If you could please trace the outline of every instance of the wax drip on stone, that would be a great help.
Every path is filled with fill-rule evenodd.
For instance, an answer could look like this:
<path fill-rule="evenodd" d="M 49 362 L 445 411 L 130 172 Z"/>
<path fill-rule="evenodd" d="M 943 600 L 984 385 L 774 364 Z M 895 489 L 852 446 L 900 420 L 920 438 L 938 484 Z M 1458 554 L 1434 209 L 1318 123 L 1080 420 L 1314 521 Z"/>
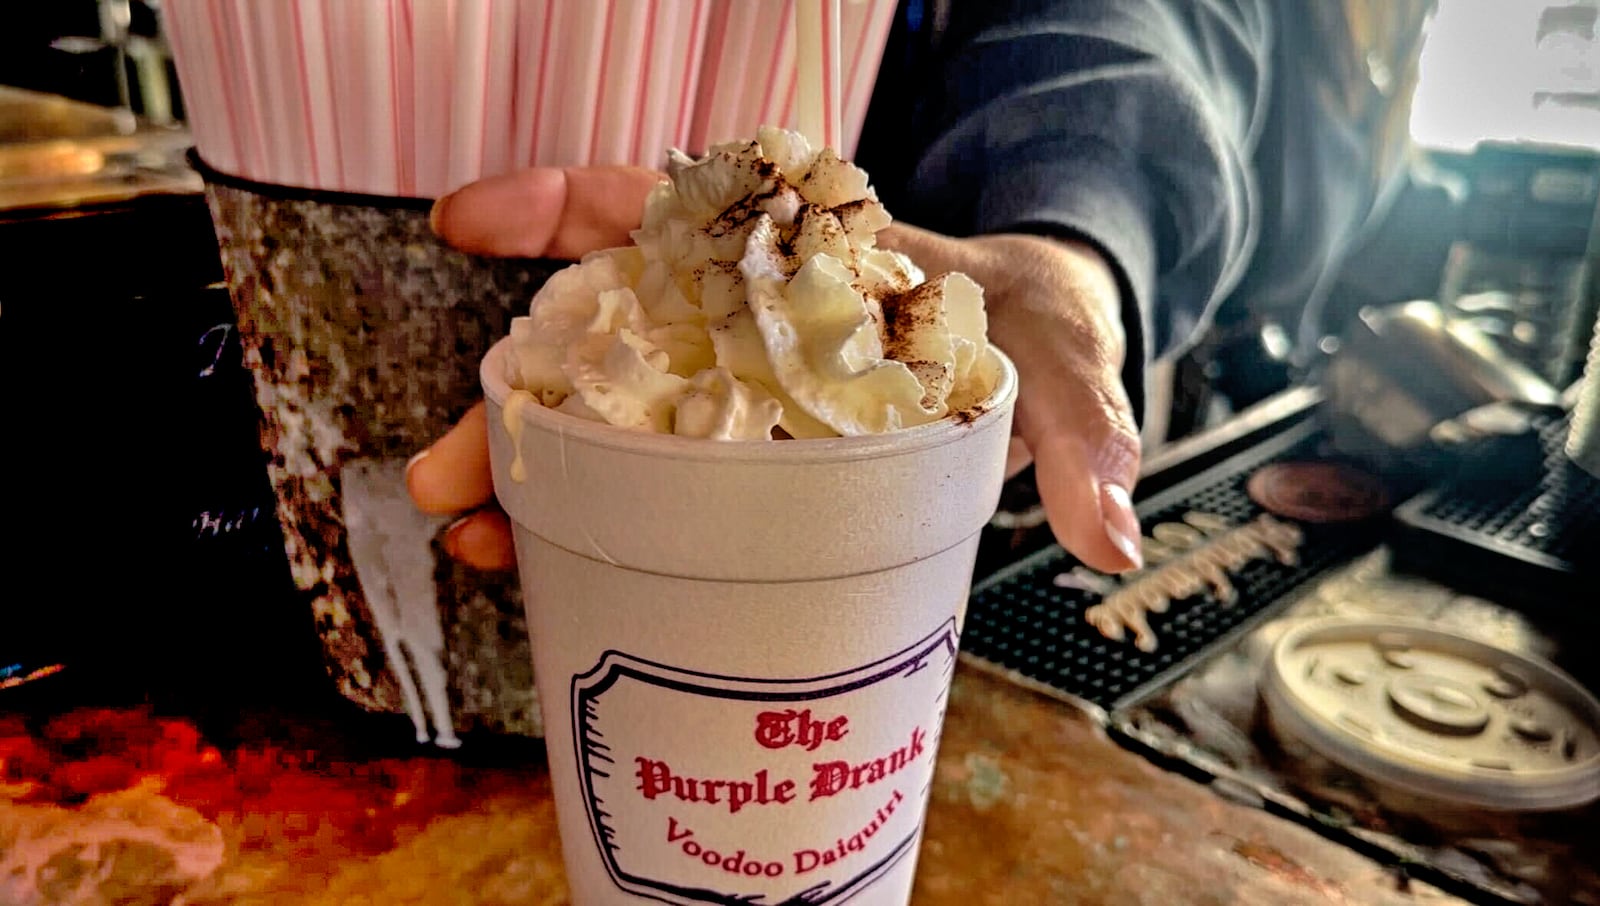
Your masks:
<path fill-rule="evenodd" d="M 444 639 L 434 572 L 433 539 L 448 518 L 421 513 L 412 503 L 405 482 L 405 460 L 354 459 L 344 464 L 340 471 L 341 495 L 349 555 L 377 627 L 388 664 L 400 688 L 418 742 L 430 742 L 428 727 L 432 722 L 434 744 L 445 749 L 460 747 L 449 705 L 448 674 L 444 661 Z"/>

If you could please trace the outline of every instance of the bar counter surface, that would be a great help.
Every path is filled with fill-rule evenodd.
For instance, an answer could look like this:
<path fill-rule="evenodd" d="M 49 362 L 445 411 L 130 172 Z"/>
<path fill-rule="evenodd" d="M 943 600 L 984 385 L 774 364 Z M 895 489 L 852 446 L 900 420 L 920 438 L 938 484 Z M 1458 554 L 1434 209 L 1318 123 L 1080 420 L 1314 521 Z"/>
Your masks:
<path fill-rule="evenodd" d="M 147 706 L 30 708 L 0 712 L 0 903 L 10 906 L 41 904 L 567 904 L 548 773 L 535 741 L 471 738 L 457 753 L 360 741 L 337 716 L 291 715 L 279 708 L 208 708 L 202 713 Z M 999 904 L 1393 904 L 1462 902 L 1287 821 L 1233 801 L 1120 747 L 1084 712 L 965 666 L 957 673 L 944 731 L 913 902 L 919 906 Z"/>

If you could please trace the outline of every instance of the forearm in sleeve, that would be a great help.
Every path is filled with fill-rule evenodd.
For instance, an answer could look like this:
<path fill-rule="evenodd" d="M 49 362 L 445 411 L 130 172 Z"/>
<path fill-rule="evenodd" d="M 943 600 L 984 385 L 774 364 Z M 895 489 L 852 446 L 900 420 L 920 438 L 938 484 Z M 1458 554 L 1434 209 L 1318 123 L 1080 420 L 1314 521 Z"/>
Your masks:
<path fill-rule="evenodd" d="M 1063 0 L 1056 2 L 960 4 L 939 53 L 941 77 L 927 111 L 934 127 L 908 183 L 909 218 L 957 234 L 1022 231 L 1075 235 L 1100 247 L 1120 272 L 1131 366 L 1182 347 L 1204 323 L 1213 304 L 1238 280 L 1253 247 L 1256 214 L 1248 162 L 1264 111 L 1268 53 L 1267 9 L 1250 0 Z"/>

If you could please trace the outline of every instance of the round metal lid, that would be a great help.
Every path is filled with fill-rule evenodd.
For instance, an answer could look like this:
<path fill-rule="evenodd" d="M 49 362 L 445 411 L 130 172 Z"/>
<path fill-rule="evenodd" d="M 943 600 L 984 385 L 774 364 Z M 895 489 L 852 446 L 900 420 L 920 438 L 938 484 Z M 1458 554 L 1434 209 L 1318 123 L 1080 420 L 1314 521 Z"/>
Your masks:
<path fill-rule="evenodd" d="M 1336 617 L 1306 623 L 1287 632 L 1277 643 L 1265 669 L 1261 693 L 1276 728 L 1351 771 L 1422 796 L 1493 810 L 1546 810 L 1576 807 L 1600 797 L 1600 703 L 1571 677 L 1543 660 L 1509 652 L 1467 637 L 1421 624 Z"/>

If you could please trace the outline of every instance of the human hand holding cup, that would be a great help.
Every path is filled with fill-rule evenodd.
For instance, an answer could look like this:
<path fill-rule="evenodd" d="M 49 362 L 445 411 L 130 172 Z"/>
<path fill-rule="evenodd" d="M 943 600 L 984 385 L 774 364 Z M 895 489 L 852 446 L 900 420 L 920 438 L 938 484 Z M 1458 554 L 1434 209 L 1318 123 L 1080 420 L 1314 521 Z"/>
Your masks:
<path fill-rule="evenodd" d="M 993 511 L 1005 470 L 1016 375 L 1002 354 L 989 353 L 1000 378 L 989 398 L 953 417 L 887 434 L 810 440 L 723 442 L 628 431 L 512 400 L 501 342 L 483 363 L 495 491 L 512 521 L 527 607 L 569 879 L 577 902 L 617 902 L 625 895 L 679 902 L 826 901 L 859 894 L 867 902 L 906 902 L 980 529 Z M 573 217 L 554 219 L 557 234 L 594 220 L 572 204 Z"/>

